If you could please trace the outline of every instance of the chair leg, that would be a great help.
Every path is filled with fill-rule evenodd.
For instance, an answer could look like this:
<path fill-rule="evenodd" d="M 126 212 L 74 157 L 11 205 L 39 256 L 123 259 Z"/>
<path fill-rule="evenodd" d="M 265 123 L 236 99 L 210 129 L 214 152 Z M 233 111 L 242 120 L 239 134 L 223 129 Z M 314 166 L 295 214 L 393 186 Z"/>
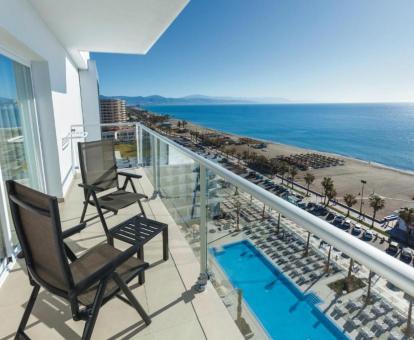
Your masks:
<path fill-rule="evenodd" d="M 82 337 L 82 340 L 89 340 L 91 337 L 101 305 L 103 300 L 107 282 L 107 280 L 103 280 L 99 285 L 95 297 L 90 316 L 85 325 Z"/>
<path fill-rule="evenodd" d="M 106 223 L 101 207 L 100 207 L 98 199 L 95 192 L 92 191 L 92 197 L 94 201 L 101 223 L 104 229 L 106 235 L 108 239 L 108 243 L 111 245 L 113 245 L 113 241 L 111 239 L 107 224 Z"/>
<path fill-rule="evenodd" d="M 138 283 L 141 285 L 145 283 L 145 271 L 141 271 L 138 275 Z M 144 261 L 144 248 L 145 247 L 141 246 L 138 251 L 137 254 L 137 258 L 143 261 Z"/>
<path fill-rule="evenodd" d="M 81 220 L 80 218 L 80 223 L 83 223 L 86 215 L 87 209 L 89 202 L 91 194 L 90 189 L 87 193 L 87 194 L 85 198 L 84 206 L 82 211 Z"/>
<path fill-rule="evenodd" d="M 132 306 L 136 309 L 138 313 L 144 321 L 146 325 L 148 325 L 152 322 L 150 318 L 142 307 L 136 299 L 128 287 L 123 281 L 117 273 L 114 273 L 114 274 L 113 278 L 122 291 L 130 302 Z"/>
<path fill-rule="evenodd" d="M 139 206 L 141 211 L 144 218 L 147 218 L 146 214 L 143 207 L 142 202 L 139 200 L 137 200 L 137 202 Z"/>
<path fill-rule="evenodd" d="M 15 339 L 24 338 L 29 338 L 25 335 L 24 331 L 36 300 L 38 294 L 40 289 L 39 285 L 35 284 L 32 291 L 30 298 L 25 309 L 25 311 L 22 318 L 17 331 Z"/>

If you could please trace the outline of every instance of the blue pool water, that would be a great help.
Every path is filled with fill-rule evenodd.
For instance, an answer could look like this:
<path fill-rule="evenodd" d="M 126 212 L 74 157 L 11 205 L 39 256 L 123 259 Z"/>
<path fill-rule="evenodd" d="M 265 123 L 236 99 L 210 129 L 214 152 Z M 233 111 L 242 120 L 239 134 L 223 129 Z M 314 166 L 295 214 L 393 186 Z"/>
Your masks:
<path fill-rule="evenodd" d="M 208 127 L 236 134 L 293 145 L 316 150 L 330 152 L 374 162 L 401 169 L 414 171 L 414 104 L 379 104 L 314 104 L 220 105 L 148 106 L 149 110 L 160 113 L 169 114 L 179 119 L 184 119 Z"/>
<path fill-rule="evenodd" d="M 336 325 L 315 306 L 320 300 L 313 294 L 304 294 L 270 262 L 247 240 L 227 245 L 222 250 L 210 249 L 212 253 L 234 287 L 243 290 L 243 298 L 272 339 L 291 340 L 295 339 L 302 340 L 312 339 L 316 340 L 335 339 L 349 339 Z"/>

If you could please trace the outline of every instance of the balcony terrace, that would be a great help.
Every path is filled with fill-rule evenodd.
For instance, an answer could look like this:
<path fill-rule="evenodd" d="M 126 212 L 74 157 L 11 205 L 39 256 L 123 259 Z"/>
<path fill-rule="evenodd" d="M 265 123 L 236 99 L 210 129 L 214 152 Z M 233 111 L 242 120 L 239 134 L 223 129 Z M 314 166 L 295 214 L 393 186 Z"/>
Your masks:
<path fill-rule="evenodd" d="M 167 262 L 162 261 L 162 244 L 161 237 L 156 237 L 145 246 L 145 257 L 152 267 L 146 271 L 146 283 L 140 287 L 136 281 L 132 281 L 132 291 L 153 320 L 147 328 L 134 309 L 119 300 L 114 299 L 102 308 L 92 338 L 99 339 L 137 338 L 142 339 L 169 339 L 173 338 L 186 339 L 243 339 L 212 285 L 208 284 L 205 292 L 198 294 L 193 287 L 200 272 L 199 263 L 179 229 L 160 199 L 156 198 L 143 203 L 148 217 L 169 224 L 170 258 Z M 81 337 L 84 325 L 84 321 L 76 322 L 72 320 L 70 308 L 66 302 L 46 292 L 42 289 L 27 327 L 27 334 L 34 339 L 75 339 Z M 23 262 L 19 261 L 14 266 L 0 289 L 0 313 L 3 317 L 0 326 L 0 340 L 13 339 L 31 291 Z M 81 233 L 72 238 L 69 245 L 78 254 L 95 245 L 107 241 L 102 228 L 97 218 Z M 78 223 L 82 207 L 83 191 L 74 183 L 68 196 L 60 206 L 61 215 L 65 228 Z M 137 213 L 134 209 L 126 208 L 117 215 L 108 218 L 108 224 L 112 226 Z M 145 176 L 137 183 L 137 189 L 151 196 L 153 192 L 153 187 L 141 169 L 137 171 Z M 117 241 L 116 246 L 122 249 L 125 244 Z M 88 213 L 94 214 L 93 208 Z"/>

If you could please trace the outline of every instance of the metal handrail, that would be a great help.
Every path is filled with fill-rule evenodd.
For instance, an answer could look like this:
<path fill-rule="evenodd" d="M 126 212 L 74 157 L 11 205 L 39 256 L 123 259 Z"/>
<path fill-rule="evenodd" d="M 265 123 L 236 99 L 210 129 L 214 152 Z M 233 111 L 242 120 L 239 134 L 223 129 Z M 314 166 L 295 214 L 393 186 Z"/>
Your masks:
<path fill-rule="evenodd" d="M 193 160 L 204 166 L 209 170 L 246 192 L 252 195 L 269 207 L 277 211 L 300 226 L 346 254 L 358 262 L 370 269 L 410 295 L 414 297 L 414 268 L 406 264 L 365 242 L 353 236 L 348 233 L 333 226 L 329 223 L 290 203 L 271 193 L 259 186 L 252 183 L 220 165 L 201 156 L 140 123 L 136 123 L 140 129 L 152 135 L 170 146 L 175 148 Z M 134 125 L 129 122 L 121 125 Z M 117 124 L 109 124 L 110 127 Z M 107 126 L 109 125 L 103 124 L 100 126 Z"/>

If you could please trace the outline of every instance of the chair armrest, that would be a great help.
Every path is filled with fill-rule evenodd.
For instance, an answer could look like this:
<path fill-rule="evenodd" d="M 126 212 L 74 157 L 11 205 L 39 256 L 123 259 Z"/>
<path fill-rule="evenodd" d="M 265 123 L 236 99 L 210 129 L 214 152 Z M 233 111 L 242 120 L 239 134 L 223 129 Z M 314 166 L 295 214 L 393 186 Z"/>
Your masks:
<path fill-rule="evenodd" d="M 131 178 L 135 178 L 138 179 L 142 178 L 142 176 L 137 174 L 121 171 L 117 173 L 119 175 Z"/>
<path fill-rule="evenodd" d="M 104 279 L 109 277 L 113 273 L 114 273 L 119 266 L 137 253 L 138 249 L 142 246 L 142 242 L 132 246 L 120 254 L 115 258 L 111 261 L 101 267 L 78 283 L 75 287 L 75 295 L 84 292 L 88 288 L 98 282 Z M 149 264 L 144 262 L 142 266 L 144 270 L 149 267 Z"/>
<path fill-rule="evenodd" d="M 78 186 L 83 188 L 89 190 L 96 192 L 104 191 L 105 190 L 101 189 L 100 188 L 93 185 L 83 184 L 85 183 L 81 183 L 79 184 L 78 185 Z"/>
<path fill-rule="evenodd" d="M 86 226 L 86 223 L 81 223 L 62 232 L 62 236 L 64 239 L 82 231 Z"/>

